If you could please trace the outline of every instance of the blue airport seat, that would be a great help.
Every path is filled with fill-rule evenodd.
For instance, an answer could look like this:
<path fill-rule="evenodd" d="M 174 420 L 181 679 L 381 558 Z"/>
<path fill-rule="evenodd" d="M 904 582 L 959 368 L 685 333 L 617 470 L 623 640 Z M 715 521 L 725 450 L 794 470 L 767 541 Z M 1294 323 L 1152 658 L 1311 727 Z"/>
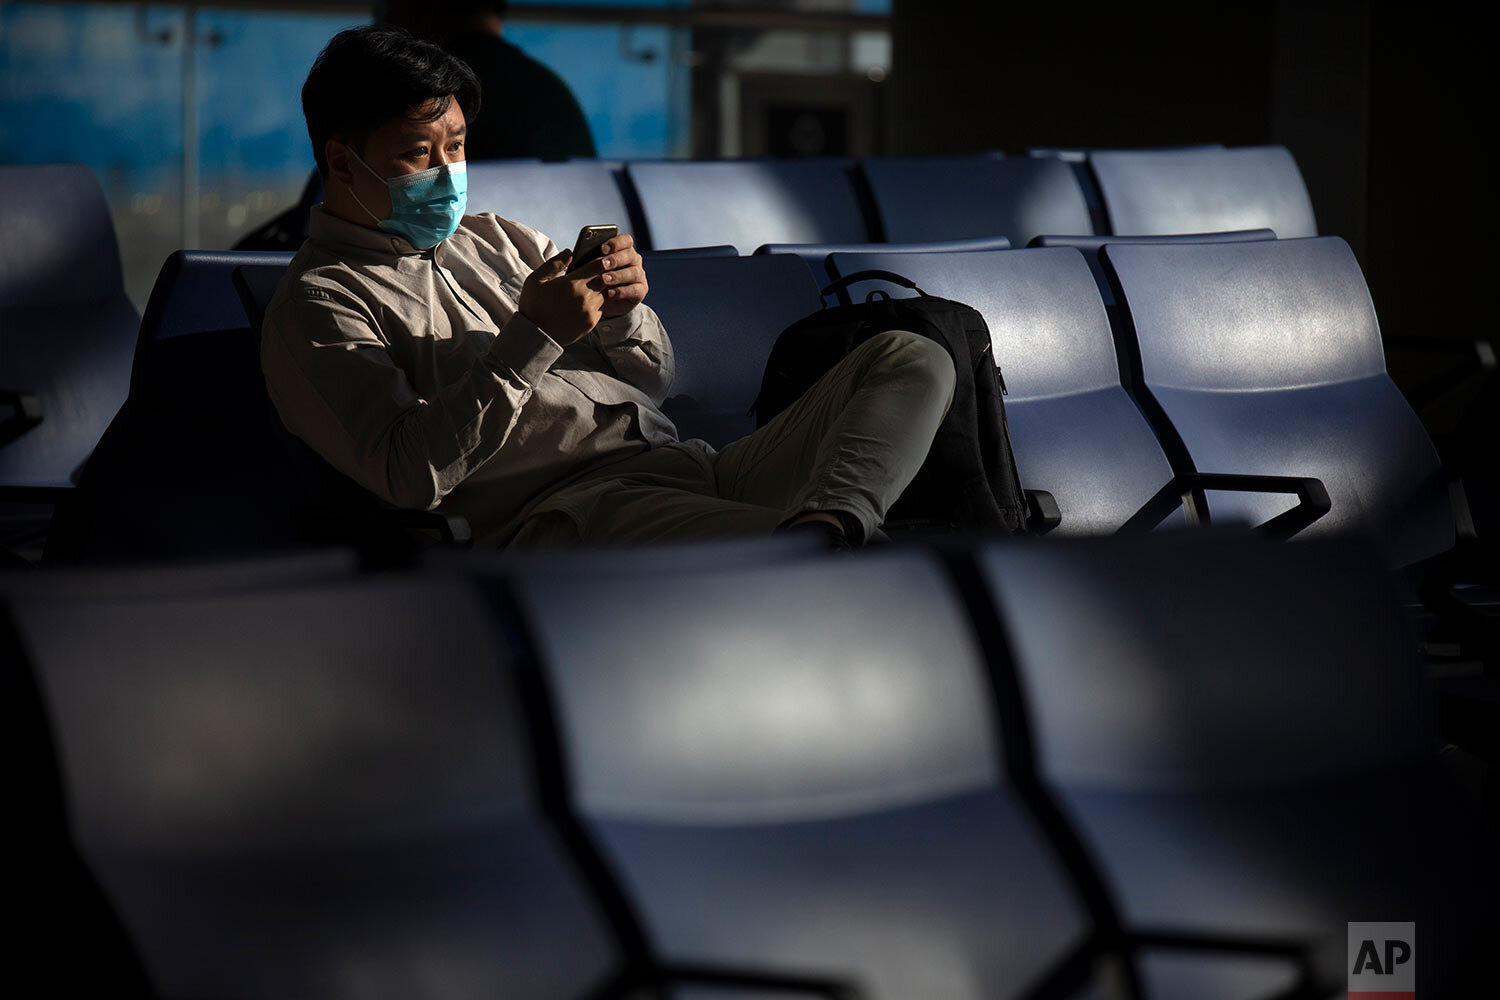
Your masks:
<path fill-rule="evenodd" d="M 1165 245 L 1105 245 L 1102 258 L 1120 289 L 1138 350 L 1144 390 L 1158 405 L 1198 471 L 1316 477 L 1325 485 L 1333 509 L 1305 530 L 1304 535 L 1357 531 L 1374 535 L 1395 567 L 1407 567 L 1451 549 L 1456 539 L 1453 516 L 1438 456 L 1422 425 L 1386 372 L 1377 319 L 1360 267 L 1343 239 L 1327 237 L 1229 244 Z M 1262 522 L 1286 508 L 1286 499 L 1265 494 L 1209 494 L 1212 516 Z"/>
<path fill-rule="evenodd" d="M 731 244 L 744 254 L 765 243 L 866 242 L 871 235 L 850 179 L 848 162 L 837 160 L 739 160 L 735 161 L 673 161 L 631 162 L 625 171 L 640 201 L 650 246 L 655 249 Z"/>
<path fill-rule="evenodd" d="M 0 228 L 5 234 L 0 256 L 0 393 L 13 394 L 14 409 L 0 449 L 0 491 L 9 500 L 27 500 L 29 491 L 65 490 L 76 485 L 81 469 L 126 397 L 139 318 L 124 291 L 119 250 L 104 195 L 91 169 L 78 163 L 38 166 L 0 166 Z M 31 398 L 24 408 L 18 402 L 21 396 Z"/>
<path fill-rule="evenodd" d="M 1459 804 L 1439 764 L 1436 722 L 1416 646 L 1375 552 L 1346 540 L 1279 545 L 1240 534 L 1212 532 L 1041 546 L 988 545 L 978 561 L 997 603 L 1029 719 L 1038 777 L 1079 833 L 1104 878 L 1126 932 L 1140 940 L 1145 995 L 1167 999 L 1343 995 L 1348 920 L 1415 920 L 1421 940 L 1432 942 L 1418 966 L 1421 995 L 1468 996 L 1492 927 L 1493 868 L 1484 858 L 1478 817 Z M 1293 993 L 1304 961 L 1313 978 Z"/>
<path fill-rule="evenodd" d="M 985 661 L 954 587 L 935 557 L 909 549 L 855 557 L 663 573 L 651 558 L 553 574 L 536 567 L 513 580 L 555 703 L 571 801 L 601 852 L 616 868 L 649 938 L 673 961 L 792 972 L 855 983 L 869 1000 L 911 997 L 1017 997 L 1090 942 L 1091 919 L 1009 781 Z M 650 592 L 652 604 L 673 609 L 670 624 L 618 595 Z"/>
<path fill-rule="evenodd" d="M 886 269 L 912 279 L 928 294 L 967 302 L 985 316 L 1008 393 L 1005 405 L 1022 485 L 1052 493 L 1063 519 L 1053 534 L 1096 534 L 1117 531 L 1173 478 L 1173 469 L 1145 418 L 1122 386 L 1110 325 L 1094 281 L 1080 252 L 1070 247 L 959 254 L 836 254 L 829 258 L 830 271 L 843 276 L 867 269 Z M 885 281 L 854 284 L 850 296 L 859 301 L 868 289 L 880 287 L 895 295 L 910 294 Z"/>
<path fill-rule="evenodd" d="M 1303 178 L 1290 152 L 1280 145 L 1221 149 L 1206 148 L 1170 150 L 1098 151 L 1089 154 L 1089 166 L 1097 182 L 1112 233 L 1122 235 L 1156 235 L 1270 228 L 1282 239 L 1318 236 L 1313 209 Z"/>
<path fill-rule="evenodd" d="M 732 245 L 722 244 L 713 246 L 695 247 L 685 247 L 658 251 L 648 250 L 640 251 L 648 264 L 654 260 L 720 258 L 740 256 L 738 249 Z"/>
<path fill-rule="evenodd" d="M 1220 243 L 1249 242 L 1276 239 L 1276 234 L 1269 228 L 1226 232 L 1127 237 L 1104 236 L 1044 235 L 1035 237 L 1029 242 L 1028 247 L 1070 246 L 1079 249 L 1084 255 L 1096 279 L 1101 295 L 1107 307 L 1115 304 L 1113 292 L 1100 260 L 1100 251 L 1107 244 L 1170 243 Z"/>
<path fill-rule="evenodd" d="M 234 271 L 241 266 L 270 266 L 285 269 L 294 254 L 286 252 L 178 250 L 169 256 L 158 276 L 141 323 L 132 379 L 132 392 L 148 388 L 156 366 L 173 363 L 174 352 L 191 349 L 186 342 L 169 344 L 177 338 L 198 338 L 212 349 L 224 349 L 231 340 L 243 347 L 253 339 L 247 328 L 246 314 L 233 280 Z M 186 373 L 173 373 L 175 379 Z"/>
<path fill-rule="evenodd" d="M 653 260 L 648 266 L 650 290 L 646 301 L 662 319 L 673 347 L 677 370 L 670 396 L 663 408 L 683 439 L 702 438 L 717 448 L 755 431 L 755 420 L 747 411 L 758 394 L 767 357 L 778 335 L 790 324 L 821 307 L 818 287 L 800 260 L 786 255 L 725 258 Z"/>
<path fill-rule="evenodd" d="M 406 576 L 289 580 L 259 588 L 167 590 L 147 570 L 117 573 L 113 589 L 92 574 L 77 594 L 67 573 L 10 596 L 7 609 L 25 649 L 50 731 L 73 842 L 134 947 L 153 996 L 271 997 L 405 995 L 553 997 L 590 995 L 613 978 L 622 959 L 609 925 L 535 799 L 528 721 L 515 681 L 515 659 L 480 592 L 455 580 Z M 75 953 L 97 962 L 95 942 L 67 936 Z M 6 674 L 29 666 L 5 662 Z"/>
<path fill-rule="evenodd" d="M 1093 153 L 1119 150 L 1100 150 L 1084 148 L 1034 147 L 1027 150 L 1027 156 L 1041 158 L 1056 158 L 1072 163 L 1085 163 Z M 1221 143 L 1202 143 L 1185 145 L 1147 148 L 1148 151 L 1218 150 L 1226 147 Z"/>
<path fill-rule="evenodd" d="M 241 264 L 234 268 L 231 278 L 252 331 L 257 337 L 276 291 L 287 272 L 289 262 L 271 260 L 264 263 L 253 262 Z"/>
<path fill-rule="evenodd" d="M 613 224 L 642 242 L 610 165 L 591 160 L 544 163 L 538 161 L 504 160 L 500 161 L 474 161 L 467 163 L 468 185 L 467 211 L 471 214 L 490 212 L 531 227 L 551 238 L 562 249 L 571 248 L 581 227 L 593 224 Z"/>
<path fill-rule="evenodd" d="M 398 555 L 391 545 L 409 533 L 413 543 L 431 531 L 444 541 L 466 544 L 470 536 L 464 519 L 436 512 L 384 511 L 369 496 L 335 473 L 285 430 L 267 397 L 258 348 L 259 313 L 251 323 L 238 286 L 251 274 L 249 290 L 268 298 L 292 256 L 284 253 L 182 251 L 171 256 L 159 276 L 142 325 L 130 397 L 103 438 L 73 495 L 57 510 L 47 544 L 46 560 L 64 563 L 92 563 L 264 553 L 332 541 L 368 545 L 383 558 Z"/>
<path fill-rule="evenodd" d="M 258 345 L 232 280 L 234 269 L 251 263 L 285 268 L 290 253 L 180 251 L 169 257 L 154 287 L 141 325 L 129 399 L 115 418 L 86 469 L 74 496 L 58 509 L 48 541 L 47 558 L 65 562 L 91 562 L 209 555 L 290 545 L 297 536 L 292 509 L 303 493 L 277 432 L 260 369 Z"/>
<path fill-rule="evenodd" d="M 895 243 L 1003 236 L 1018 248 L 1040 233 L 1095 233 L 1084 193 L 1068 164 L 1056 159 L 969 156 L 965 157 L 875 158 L 863 160 L 860 167 L 871 191 L 881 219 L 884 238 Z"/>
<path fill-rule="evenodd" d="M 836 279 L 837 275 L 827 269 L 828 256 L 835 253 L 950 253 L 1003 250 L 1010 249 L 1010 241 L 1004 236 L 905 243 L 852 243 L 764 244 L 754 251 L 755 255 L 778 254 L 790 254 L 800 257 L 807 265 L 819 283 Z"/>

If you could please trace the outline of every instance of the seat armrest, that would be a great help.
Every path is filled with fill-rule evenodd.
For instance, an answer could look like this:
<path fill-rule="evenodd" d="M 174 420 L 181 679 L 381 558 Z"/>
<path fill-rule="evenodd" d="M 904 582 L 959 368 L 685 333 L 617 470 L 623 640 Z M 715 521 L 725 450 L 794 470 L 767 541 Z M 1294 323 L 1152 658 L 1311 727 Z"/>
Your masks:
<path fill-rule="evenodd" d="M 744 991 L 752 995 L 785 994 L 791 997 L 819 997 L 828 1000 L 863 1000 L 864 992 L 852 983 L 803 975 L 790 975 L 748 968 L 668 962 L 653 970 L 658 986 L 673 984 L 707 986 L 715 995 L 722 992 L 732 996 L 735 992 Z"/>
<path fill-rule="evenodd" d="M 1045 534 L 1056 528 L 1062 521 L 1061 513 L 1054 496 L 1046 490 L 1025 489 L 1024 494 L 1026 499 L 1028 514 L 1028 525 L 1033 533 L 1037 535 Z"/>
<path fill-rule="evenodd" d="M 18 391 L 0 389 L 0 406 L 8 407 L 10 411 L 0 423 L 0 446 L 6 445 L 43 421 L 43 413 L 40 400 L 34 395 Z"/>
<path fill-rule="evenodd" d="M 1492 377 L 1498 366 L 1496 347 L 1489 338 L 1444 339 L 1400 336 L 1384 338 L 1388 351 L 1400 351 L 1412 355 L 1424 355 L 1431 358 L 1447 358 L 1451 363 L 1449 369 L 1403 391 L 1413 409 L 1420 412 L 1428 410 L 1479 379 Z"/>
<path fill-rule="evenodd" d="M 1500 672 L 1500 621 L 1488 614 L 1483 604 L 1473 606 L 1460 592 L 1458 584 L 1478 584 L 1485 587 L 1492 586 L 1497 580 L 1496 566 L 1500 566 L 1500 544 L 1488 539 L 1460 535 L 1454 548 L 1431 561 L 1425 568 L 1418 586 L 1418 597 L 1422 606 L 1436 617 L 1443 631 L 1458 642 L 1463 655 L 1480 660 L 1489 674 Z"/>
<path fill-rule="evenodd" d="M 1116 534 L 1132 534 L 1148 532 L 1156 527 L 1179 507 L 1186 507 L 1193 523 L 1208 523 L 1207 511 L 1198 509 L 1201 499 L 1196 495 L 1208 490 L 1296 495 L 1299 501 L 1297 506 L 1273 517 L 1256 528 L 1271 539 L 1283 540 L 1293 536 L 1329 512 L 1332 504 L 1324 484 L 1316 478 L 1302 477 L 1194 472 L 1177 475 L 1150 499 L 1118 530 Z"/>
<path fill-rule="evenodd" d="M 0 502 L 24 504 L 53 505 L 62 503 L 77 494 L 74 486 L 35 486 L 11 485 L 9 486 L 0 486 Z"/>
<path fill-rule="evenodd" d="M 464 548 L 472 546 L 473 540 L 472 529 L 467 519 L 460 515 L 446 512 L 380 508 L 309 507 L 298 510 L 298 519 L 304 526 L 318 531 L 345 534 L 352 530 L 394 531 L 398 530 L 435 532 L 443 544 Z"/>

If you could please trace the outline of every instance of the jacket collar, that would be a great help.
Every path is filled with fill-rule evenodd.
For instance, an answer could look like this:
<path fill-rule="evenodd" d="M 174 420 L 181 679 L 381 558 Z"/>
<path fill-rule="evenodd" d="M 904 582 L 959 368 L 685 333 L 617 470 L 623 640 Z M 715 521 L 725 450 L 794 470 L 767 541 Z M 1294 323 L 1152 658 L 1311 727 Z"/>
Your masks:
<path fill-rule="evenodd" d="M 325 211 L 321 203 L 311 208 L 309 224 L 309 235 L 311 239 L 337 248 L 356 248 L 391 257 L 415 256 L 428 252 L 414 247 L 405 239 L 387 231 L 356 224 L 345 220 Z"/>

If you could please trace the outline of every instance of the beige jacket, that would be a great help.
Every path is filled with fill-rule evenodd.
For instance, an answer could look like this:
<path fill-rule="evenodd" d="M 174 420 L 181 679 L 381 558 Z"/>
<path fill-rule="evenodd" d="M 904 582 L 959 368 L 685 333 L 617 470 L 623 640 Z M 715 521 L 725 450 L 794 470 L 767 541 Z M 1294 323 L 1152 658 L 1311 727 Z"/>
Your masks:
<path fill-rule="evenodd" d="M 479 540 L 504 540 L 546 493 L 602 465 L 676 440 L 676 430 L 658 408 L 672 382 L 674 357 L 659 318 L 644 304 L 599 326 L 565 351 L 516 310 L 522 281 L 557 250 L 551 240 L 531 228 L 488 214 L 466 216 L 452 238 L 422 252 L 397 236 L 344 221 L 315 208 L 310 238 L 297 253 L 268 308 L 260 347 L 269 394 L 285 424 L 336 468 L 394 507 L 448 510 L 468 517 Z"/>

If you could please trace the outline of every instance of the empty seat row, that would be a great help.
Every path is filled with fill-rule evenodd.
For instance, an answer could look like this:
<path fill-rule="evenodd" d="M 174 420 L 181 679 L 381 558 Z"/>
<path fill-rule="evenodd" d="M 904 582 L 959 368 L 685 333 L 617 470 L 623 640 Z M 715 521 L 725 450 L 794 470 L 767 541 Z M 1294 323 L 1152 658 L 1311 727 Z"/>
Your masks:
<path fill-rule="evenodd" d="M 623 996 L 631 985 L 759 988 L 764 995 L 952 998 L 1111 995 L 1175 998 L 1330 995 L 1343 985 L 1346 921 L 1372 915 L 1416 921 L 1429 942 L 1419 967 L 1424 995 L 1460 995 L 1481 954 L 1490 873 L 1476 861 L 1475 831 L 1439 778 L 1429 691 L 1375 559 L 1346 541 L 1281 547 L 1245 536 L 885 551 L 832 560 L 773 546 L 446 560 L 423 571 L 350 577 L 334 559 L 224 570 L 58 573 L 40 581 L 0 577 L 7 750 L 25 776 L 16 813 L 41 888 L 22 898 L 21 950 L 61 977 L 125 982 L 119 962 L 161 996 Z"/>
<path fill-rule="evenodd" d="M 925 242 L 972 238 L 1006 238 L 1019 247 L 1039 234 L 1165 234 L 1269 228 L 1284 238 L 1318 235 L 1311 204 L 1297 164 L 1285 148 L 1204 146 L 1164 150 L 1104 151 L 1009 157 L 997 155 L 845 159 L 700 161 L 474 161 L 468 167 L 470 211 L 490 211 L 529 224 L 562 243 L 587 224 L 614 222 L 633 231 L 642 245 L 653 250 L 731 244 L 745 254 L 767 243 Z M 315 178 L 303 195 L 302 216 L 321 194 Z"/>
<path fill-rule="evenodd" d="M 832 255 L 828 267 L 841 275 L 879 267 L 903 273 L 931 294 L 968 301 L 985 314 L 1009 392 L 1007 407 L 1023 485 L 1052 491 L 1064 513 L 1061 530 L 1114 531 L 1159 490 L 1207 490 L 1200 513 L 1259 524 L 1312 504 L 1299 483 L 1201 478 L 1211 476 L 1316 478 L 1332 506 L 1315 520 L 1296 522 L 1309 533 L 1365 531 L 1382 541 L 1393 567 L 1415 566 L 1451 548 L 1455 540 L 1452 511 L 1438 456 L 1420 422 L 1386 373 L 1378 325 L 1360 268 L 1344 240 L 1325 237 L 1300 240 L 1104 245 L 1101 255 L 1106 278 L 1120 302 L 1109 314 L 1080 252 L 1063 247 L 957 255 Z"/>
<path fill-rule="evenodd" d="M 1096 153 L 1086 158 L 1083 172 L 1062 158 L 983 155 L 850 160 L 638 161 L 617 165 L 580 161 L 558 164 L 489 162 L 470 164 L 470 208 L 528 222 L 561 243 L 585 224 L 612 221 L 632 225 L 643 246 L 655 249 L 731 244 L 744 254 L 769 243 L 923 242 L 1002 237 L 1019 247 L 1041 234 L 1166 234 L 1269 228 L 1285 239 L 1317 235 L 1310 202 L 1295 161 L 1283 146 Z M 1089 201 L 1102 198 L 1105 216 L 1096 220 Z"/>

